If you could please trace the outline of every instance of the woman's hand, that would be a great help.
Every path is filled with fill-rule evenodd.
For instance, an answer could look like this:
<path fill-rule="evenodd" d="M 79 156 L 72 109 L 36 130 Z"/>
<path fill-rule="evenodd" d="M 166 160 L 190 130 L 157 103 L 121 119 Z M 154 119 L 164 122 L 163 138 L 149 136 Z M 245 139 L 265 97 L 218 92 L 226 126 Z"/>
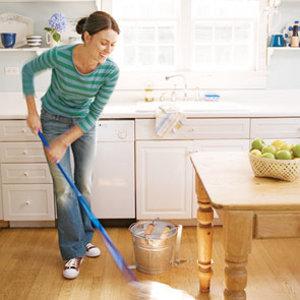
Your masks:
<path fill-rule="evenodd" d="M 50 148 L 45 148 L 45 150 L 48 160 L 52 163 L 56 163 L 60 161 L 63 157 L 67 149 L 68 145 L 64 140 L 62 136 L 59 136 L 50 143 Z"/>
<path fill-rule="evenodd" d="M 29 113 L 27 117 L 27 124 L 30 129 L 31 129 L 32 133 L 37 134 L 40 129 L 41 131 L 41 123 L 39 115 L 36 113 Z"/>

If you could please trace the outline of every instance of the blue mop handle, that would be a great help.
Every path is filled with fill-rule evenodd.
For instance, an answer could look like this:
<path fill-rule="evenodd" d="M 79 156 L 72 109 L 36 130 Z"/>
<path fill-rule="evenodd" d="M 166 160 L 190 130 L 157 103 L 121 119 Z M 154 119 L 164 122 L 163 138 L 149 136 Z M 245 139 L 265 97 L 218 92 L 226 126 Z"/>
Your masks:
<path fill-rule="evenodd" d="M 113 243 L 106 231 L 98 219 L 94 215 L 91 210 L 87 201 L 78 189 L 72 180 L 59 162 L 55 163 L 75 193 L 81 206 L 82 206 L 85 212 L 92 223 L 101 233 L 104 239 L 106 245 L 116 264 L 121 271 L 126 277 L 128 281 L 137 281 L 135 274 L 129 269 L 120 253 Z M 44 135 L 43 135 L 41 131 L 38 131 L 38 135 L 46 149 L 51 147 L 50 146 Z"/>

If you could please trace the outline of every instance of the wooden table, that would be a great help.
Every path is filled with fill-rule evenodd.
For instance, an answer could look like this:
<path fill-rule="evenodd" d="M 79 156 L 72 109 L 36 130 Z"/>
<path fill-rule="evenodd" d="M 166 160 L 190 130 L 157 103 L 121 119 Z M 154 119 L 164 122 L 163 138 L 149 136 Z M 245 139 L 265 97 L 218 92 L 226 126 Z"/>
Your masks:
<path fill-rule="evenodd" d="M 258 178 L 253 176 L 247 153 L 235 152 L 230 153 L 204 152 L 198 152 L 191 155 L 191 160 L 196 172 L 196 190 L 199 208 L 197 214 L 198 224 L 197 228 L 198 248 L 198 268 L 200 284 L 200 292 L 205 293 L 209 292 L 212 273 L 211 263 L 212 251 L 212 233 L 213 208 L 217 209 L 220 213 L 223 224 L 225 259 L 225 282 L 224 299 L 229 300 L 246 299 L 247 272 L 246 267 L 248 255 L 251 249 L 251 243 L 253 236 L 253 226 L 255 211 L 292 211 L 300 209 L 300 178 L 293 182 L 286 182 L 268 178 Z"/>

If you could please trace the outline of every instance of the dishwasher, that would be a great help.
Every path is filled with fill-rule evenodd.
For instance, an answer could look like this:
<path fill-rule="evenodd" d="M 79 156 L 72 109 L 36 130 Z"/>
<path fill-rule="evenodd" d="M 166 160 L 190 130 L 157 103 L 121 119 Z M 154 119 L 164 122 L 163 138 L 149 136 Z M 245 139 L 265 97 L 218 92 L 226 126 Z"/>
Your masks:
<path fill-rule="evenodd" d="M 97 123 L 97 152 L 93 172 L 93 183 L 91 201 L 91 206 L 94 213 L 97 218 L 106 219 L 131 219 L 135 217 L 134 162 L 134 120 L 102 120 Z"/>

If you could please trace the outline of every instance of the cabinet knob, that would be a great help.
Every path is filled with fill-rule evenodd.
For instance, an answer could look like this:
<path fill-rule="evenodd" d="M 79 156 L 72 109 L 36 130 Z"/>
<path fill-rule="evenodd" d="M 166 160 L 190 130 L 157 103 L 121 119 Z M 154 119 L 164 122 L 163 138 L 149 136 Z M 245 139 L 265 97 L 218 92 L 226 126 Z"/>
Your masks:
<path fill-rule="evenodd" d="M 29 173 L 28 172 L 24 172 L 24 176 L 27 177 L 28 177 Z"/>
<path fill-rule="evenodd" d="M 28 151 L 27 150 L 23 150 L 22 154 L 24 155 L 28 154 Z"/>
<path fill-rule="evenodd" d="M 26 127 L 25 129 L 24 127 L 22 130 L 23 133 L 26 133 L 27 131 Z"/>
<path fill-rule="evenodd" d="M 28 206 L 31 204 L 29 200 L 27 200 L 26 202 L 25 200 L 25 205 Z"/>

